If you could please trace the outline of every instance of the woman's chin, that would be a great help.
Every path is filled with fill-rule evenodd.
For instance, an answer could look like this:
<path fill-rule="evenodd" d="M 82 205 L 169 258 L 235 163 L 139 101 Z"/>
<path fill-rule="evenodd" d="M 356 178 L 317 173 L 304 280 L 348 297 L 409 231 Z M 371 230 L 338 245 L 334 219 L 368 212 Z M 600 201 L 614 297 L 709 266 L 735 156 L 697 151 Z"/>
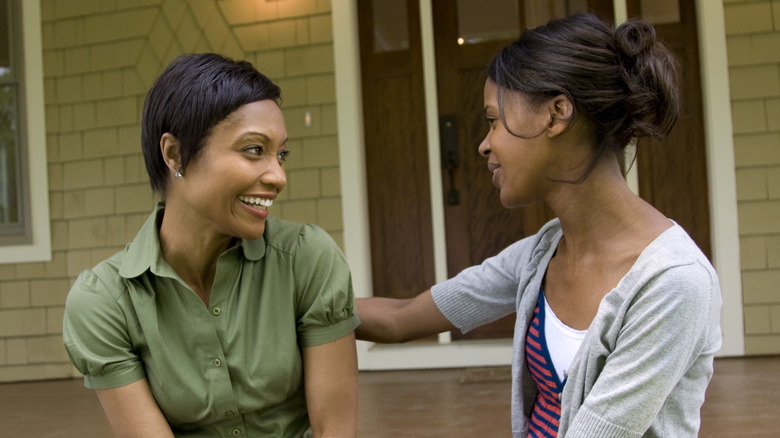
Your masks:
<path fill-rule="evenodd" d="M 507 208 L 508 209 L 512 209 L 519 208 L 525 205 L 525 204 L 516 199 L 507 196 L 503 196 L 503 193 L 501 197 L 500 195 L 500 201 L 503 207 Z"/>
<path fill-rule="evenodd" d="M 508 209 L 515 209 L 519 208 L 526 207 L 537 202 L 532 200 L 531 201 L 523 199 L 513 198 L 506 196 L 501 196 L 500 199 L 502 206 Z"/>
<path fill-rule="evenodd" d="M 251 229 L 245 230 L 236 237 L 249 241 L 256 240 L 262 237 L 264 233 L 265 229 L 265 222 L 261 225 L 254 225 Z"/>

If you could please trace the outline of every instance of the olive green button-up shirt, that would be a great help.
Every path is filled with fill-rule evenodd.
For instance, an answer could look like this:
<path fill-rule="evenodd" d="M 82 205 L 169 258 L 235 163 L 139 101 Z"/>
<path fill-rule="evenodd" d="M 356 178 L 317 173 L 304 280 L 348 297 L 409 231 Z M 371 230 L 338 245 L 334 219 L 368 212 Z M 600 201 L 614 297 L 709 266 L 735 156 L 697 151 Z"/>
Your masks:
<path fill-rule="evenodd" d="M 304 393 L 301 349 L 330 342 L 349 334 L 359 323 L 354 310 L 354 295 L 348 266 L 340 250 L 325 232 L 317 227 L 268 218 L 263 238 L 253 241 L 239 241 L 219 257 L 208 308 L 161 257 L 157 230 L 164 208 L 159 205 L 135 238 L 124 250 L 80 275 L 67 297 L 63 335 L 66 349 L 75 367 L 85 375 L 85 385 L 90 388 L 113 388 L 146 378 L 156 401 L 177 436 L 218 437 L 297 437 L 311 435 Z"/>

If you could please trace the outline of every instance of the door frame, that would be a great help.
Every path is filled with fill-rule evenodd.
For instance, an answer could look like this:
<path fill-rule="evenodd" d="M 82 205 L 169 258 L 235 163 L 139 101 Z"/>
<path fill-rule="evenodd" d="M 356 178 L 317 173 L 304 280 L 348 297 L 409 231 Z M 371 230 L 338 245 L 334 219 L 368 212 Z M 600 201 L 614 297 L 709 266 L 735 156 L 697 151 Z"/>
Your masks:
<path fill-rule="evenodd" d="M 724 302 L 721 320 L 724 342 L 718 356 L 744 356 L 744 338 L 739 241 L 737 217 L 735 167 L 723 6 L 720 1 L 715 5 L 706 0 L 696 0 L 707 160 L 713 264 L 718 272 Z M 372 297 L 371 252 L 366 184 L 359 48 L 356 0 L 331 0 L 336 87 L 337 116 L 345 255 L 352 271 L 353 283 L 358 297 Z M 512 340 L 492 340 L 451 342 L 449 333 L 439 335 L 439 343 L 415 343 L 396 345 L 385 345 L 358 341 L 359 366 L 361 370 L 443 368 L 510 365 L 512 358 Z M 447 278 L 444 214 L 439 151 L 438 116 L 431 0 L 420 0 L 420 8 L 429 162 L 435 277 L 437 283 Z M 616 21 L 625 19 L 626 9 L 624 0 L 614 0 Z"/>

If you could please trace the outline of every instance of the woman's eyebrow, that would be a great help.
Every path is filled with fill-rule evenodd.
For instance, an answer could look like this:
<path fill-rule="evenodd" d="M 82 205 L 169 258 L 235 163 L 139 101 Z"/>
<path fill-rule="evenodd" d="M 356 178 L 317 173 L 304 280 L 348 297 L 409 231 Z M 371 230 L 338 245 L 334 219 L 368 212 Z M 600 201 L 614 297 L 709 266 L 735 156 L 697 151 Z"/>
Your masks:
<path fill-rule="evenodd" d="M 249 131 L 239 136 L 238 141 L 251 137 L 260 136 L 265 143 L 272 143 L 271 139 L 268 135 L 261 132 L 253 131 Z M 285 138 L 280 144 L 280 147 L 287 145 L 289 138 Z"/>
<path fill-rule="evenodd" d="M 240 140 L 249 137 L 253 137 L 258 136 L 262 138 L 265 142 L 270 142 L 270 139 L 271 140 L 269 136 L 261 132 L 251 131 L 250 131 L 241 135 L 238 139 Z"/>

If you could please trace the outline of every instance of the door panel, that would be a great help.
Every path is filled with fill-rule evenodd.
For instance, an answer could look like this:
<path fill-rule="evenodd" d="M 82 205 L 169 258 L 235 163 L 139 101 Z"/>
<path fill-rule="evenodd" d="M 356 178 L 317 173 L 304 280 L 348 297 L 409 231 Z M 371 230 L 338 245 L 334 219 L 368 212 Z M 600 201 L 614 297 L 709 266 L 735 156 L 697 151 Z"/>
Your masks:
<path fill-rule="evenodd" d="M 365 130 L 367 186 L 372 254 L 372 271 L 375 296 L 409 298 L 430 287 L 434 281 L 431 210 L 428 169 L 428 160 L 423 92 L 420 36 L 419 7 L 416 0 L 376 0 L 358 2 L 363 103 Z M 396 10 L 392 16 L 375 14 L 374 4 Z M 408 44 L 398 32 L 399 28 L 408 28 Z M 378 22 L 374 19 L 407 20 L 408 23 Z"/>

